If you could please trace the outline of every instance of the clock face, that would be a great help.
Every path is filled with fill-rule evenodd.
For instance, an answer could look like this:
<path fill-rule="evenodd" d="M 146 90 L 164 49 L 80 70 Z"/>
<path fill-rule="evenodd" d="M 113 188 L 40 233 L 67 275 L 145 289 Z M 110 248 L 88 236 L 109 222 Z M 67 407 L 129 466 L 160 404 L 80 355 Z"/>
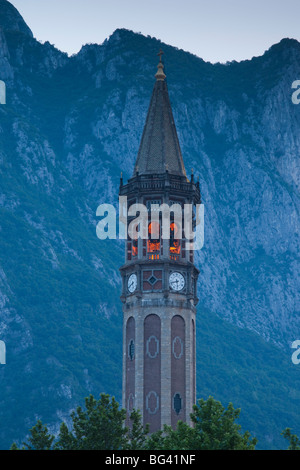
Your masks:
<path fill-rule="evenodd" d="M 181 273 L 177 272 L 172 272 L 174 273 L 170 274 L 169 280 L 169 284 L 172 289 L 176 291 L 180 291 L 184 288 L 185 284 L 185 280 L 183 275 Z"/>
<path fill-rule="evenodd" d="M 132 274 L 129 276 L 128 283 L 128 290 L 131 294 L 132 293 L 136 290 L 137 284 L 137 278 L 136 274 Z"/>

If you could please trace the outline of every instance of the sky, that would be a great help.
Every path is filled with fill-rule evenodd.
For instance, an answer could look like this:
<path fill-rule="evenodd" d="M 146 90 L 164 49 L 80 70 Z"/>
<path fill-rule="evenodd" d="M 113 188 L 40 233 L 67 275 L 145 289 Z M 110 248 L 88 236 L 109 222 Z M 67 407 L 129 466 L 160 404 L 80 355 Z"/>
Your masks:
<path fill-rule="evenodd" d="M 285 37 L 293 38 L 300 41 L 300 0 L 9 0 L 19 11 L 37 39 L 43 42 L 47 40 L 61 50 L 71 55 L 79 51 L 82 45 L 89 43 L 96 43 L 100 44 L 118 28 L 124 28 L 160 39 L 166 43 L 192 53 L 212 63 L 235 60 L 239 61 L 261 55 L 270 47 Z"/>

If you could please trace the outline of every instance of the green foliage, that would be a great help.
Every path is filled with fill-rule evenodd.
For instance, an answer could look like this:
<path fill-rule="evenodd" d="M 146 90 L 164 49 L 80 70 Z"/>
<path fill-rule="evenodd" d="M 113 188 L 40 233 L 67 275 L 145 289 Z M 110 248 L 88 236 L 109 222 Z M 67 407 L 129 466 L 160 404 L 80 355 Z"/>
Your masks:
<path fill-rule="evenodd" d="M 41 420 L 38 420 L 35 426 L 30 429 L 30 436 L 27 443 L 24 442 L 22 450 L 52 450 L 53 446 L 53 442 L 55 438 L 53 435 L 49 434 L 48 428 L 42 424 Z M 15 442 L 13 443 L 10 450 L 19 450 Z"/>
<path fill-rule="evenodd" d="M 300 440 L 297 435 L 291 433 L 291 429 L 290 428 L 286 428 L 282 433 L 283 437 L 289 441 L 289 445 L 288 450 L 300 450 Z"/>
<path fill-rule="evenodd" d="M 195 449 L 194 438 L 195 440 L 195 430 L 185 423 L 179 421 L 175 430 L 170 426 L 165 425 L 163 431 L 158 431 L 150 435 L 146 445 L 147 450 L 186 450 Z"/>
<path fill-rule="evenodd" d="M 180 421 L 174 431 L 170 426 L 165 426 L 163 432 L 159 431 L 151 435 L 147 444 L 149 449 L 166 450 L 254 450 L 257 443 L 257 438 L 250 439 L 250 432 L 241 433 L 241 426 L 235 423 L 238 418 L 240 413 L 240 409 L 235 409 L 230 402 L 226 410 L 220 402 L 211 397 L 206 400 L 200 399 L 194 407 L 191 419 L 193 423 L 192 427 Z"/>
<path fill-rule="evenodd" d="M 139 411 L 134 410 L 131 415 L 131 422 L 129 427 L 124 426 L 126 411 L 120 408 L 115 398 L 102 393 L 98 401 L 91 395 L 85 399 L 85 409 L 78 407 L 76 411 L 71 413 L 72 423 L 71 431 L 63 421 L 56 443 L 54 444 L 55 437 L 49 434 L 47 427 L 43 425 L 40 420 L 30 431 L 29 443 L 24 443 L 23 449 L 34 450 L 166 450 L 254 450 L 257 440 L 250 438 L 250 432 L 240 433 L 241 427 L 234 422 L 240 415 L 240 409 L 235 409 L 230 402 L 226 410 L 220 403 L 211 397 L 207 400 L 199 400 L 191 415 L 193 426 L 179 421 L 175 430 L 170 426 L 164 426 L 164 430 L 149 434 L 149 425 L 143 426 Z M 17 450 L 17 445 L 13 444 L 10 450 Z"/>
<path fill-rule="evenodd" d="M 134 409 L 130 416 L 131 423 L 128 430 L 127 438 L 127 442 L 124 447 L 124 449 L 129 450 L 144 450 L 146 446 L 149 430 L 149 426 L 147 425 L 144 427 L 142 423 L 141 416 L 140 412 Z"/>
<path fill-rule="evenodd" d="M 125 437 L 128 429 L 123 426 L 126 414 L 125 410 L 120 410 L 119 405 L 113 396 L 111 400 L 109 395 L 101 394 L 100 399 L 96 400 L 92 395 L 85 399 L 85 410 L 79 407 L 71 415 L 73 423 L 73 431 L 68 431 L 66 425 L 61 425 L 59 438 L 55 448 L 62 450 L 115 450 L 123 448 L 126 443 Z"/>
<path fill-rule="evenodd" d="M 235 423 L 240 414 L 241 409 L 235 409 L 230 402 L 226 410 L 220 402 L 215 400 L 210 396 L 207 401 L 199 399 L 198 406 L 194 405 L 194 413 L 190 416 L 194 424 L 195 436 L 195 444 L 199 449 L 206 450 L 254 450 L 257 440 L 256 438 L 250 439 L 250 433 L 247 431 L 241 435 L 241 426 Z"/>
<path fill-rule="evenodd" d="M 72 450 L 76 448 L 76 441 L 71 431 L 70 433 L 67 426 L 64 422 L 62 422 L 60 428 L 59 437 L 58 442 L 55 443 L 55 450 Z"/>
<path fill-rule="evenodd" d="M 16 442 L 15 444 L 14 442 L 11 446 L 10 450 L 20 450 L 17 446 Z"/>

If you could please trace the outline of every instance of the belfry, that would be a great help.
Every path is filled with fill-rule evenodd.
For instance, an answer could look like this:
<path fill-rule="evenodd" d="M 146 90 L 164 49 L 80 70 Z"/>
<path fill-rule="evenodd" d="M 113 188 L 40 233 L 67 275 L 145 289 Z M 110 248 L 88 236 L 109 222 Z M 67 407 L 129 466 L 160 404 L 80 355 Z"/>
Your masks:
<path fill-rule="evenodd" d="M 201 202 L 199 183 L 194 181 L 193 175 L 188 179 L 186 173 L 172 112 L 162 60 L 161 52 L 153 91 L 133 174 L 126 184 L 120 183 L 120 196 L 127 196 L 128 209 L 134 204 L 141 203 L 149 210 L 148 229 L 148 239 L 126 239 L 125 262 L 120 269 L 123 283 L 121 299 L 123 304 L 123 390 L 122 394 L 123 406 L 129 415 L 134 408 L 140 410 L 144 424 L 149 423 L 151 432 L 161 429 L 164 424 L 170 425 L 174 428 L 179 419 L 190 424 L 190 414 L 196 399 L 196 330 L 197 280 L 199 272 L 194 265 L 194 252 L 185 238 L 178 236 L 179 225 L 174 215 L 170 210 L 170 238 L 162 238 L 162 215 L 158 216 L 158 222 L 151 222 L 150 209 L 165 204 L 169 206 L 178 205 L 183 209 L 185 204 L 189 204 L 193 207 Z M 182 215 L 181 225 L 184 229 L 184 219 Z M 128 225 L 132 218 L 128 217 Z"/>

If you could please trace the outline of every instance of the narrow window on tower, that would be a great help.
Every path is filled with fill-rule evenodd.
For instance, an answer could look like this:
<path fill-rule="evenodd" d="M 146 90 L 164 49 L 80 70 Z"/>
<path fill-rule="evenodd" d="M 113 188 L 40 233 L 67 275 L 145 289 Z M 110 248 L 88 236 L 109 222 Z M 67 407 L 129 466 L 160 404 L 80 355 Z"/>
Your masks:
<path fill-rule="evenodd" d="M 178 416 L 182 408 L 182 399 L 179 393 L 176 393 L 173 398 L 173 409 Z"/>
<path fill-rule="evenodd" d="M 160 256 L 160 245 L 161 247 L 160 238 L 160 225 L 158 222 L 154 221 L 148 225 L 148 236 L 147 245 L 148 259 L 151 260 L 158 260 Z"/>
<path fill-rule="evenodd" d="M 128 355 L 131 361 L 133 361 L 135 356 L 135 346 L 134 341 L 135 340 L 131 339 L 128 346 Z"/>
<path fill-rule="evenodd" d="M 137 257 L 138 255 L 138 240 L 136 239 L 135 238 L 132 242 L 132 255 L 133 257 Z"/>
<path fill-rule="evenodd" d="M 181 248 L 180 239 L 176 237 L 178 237 L 178 228 L 175 222 L 170 223 L 170 259 L 176 261 L 180 258 L 179 257 L 181 250 Z"/>
<path fill-rule="evenodd" d="M 132 252 L 132 243 L 128 241 L 127 244 L 127 260 L 129 261 L 131 260 Z"/>

